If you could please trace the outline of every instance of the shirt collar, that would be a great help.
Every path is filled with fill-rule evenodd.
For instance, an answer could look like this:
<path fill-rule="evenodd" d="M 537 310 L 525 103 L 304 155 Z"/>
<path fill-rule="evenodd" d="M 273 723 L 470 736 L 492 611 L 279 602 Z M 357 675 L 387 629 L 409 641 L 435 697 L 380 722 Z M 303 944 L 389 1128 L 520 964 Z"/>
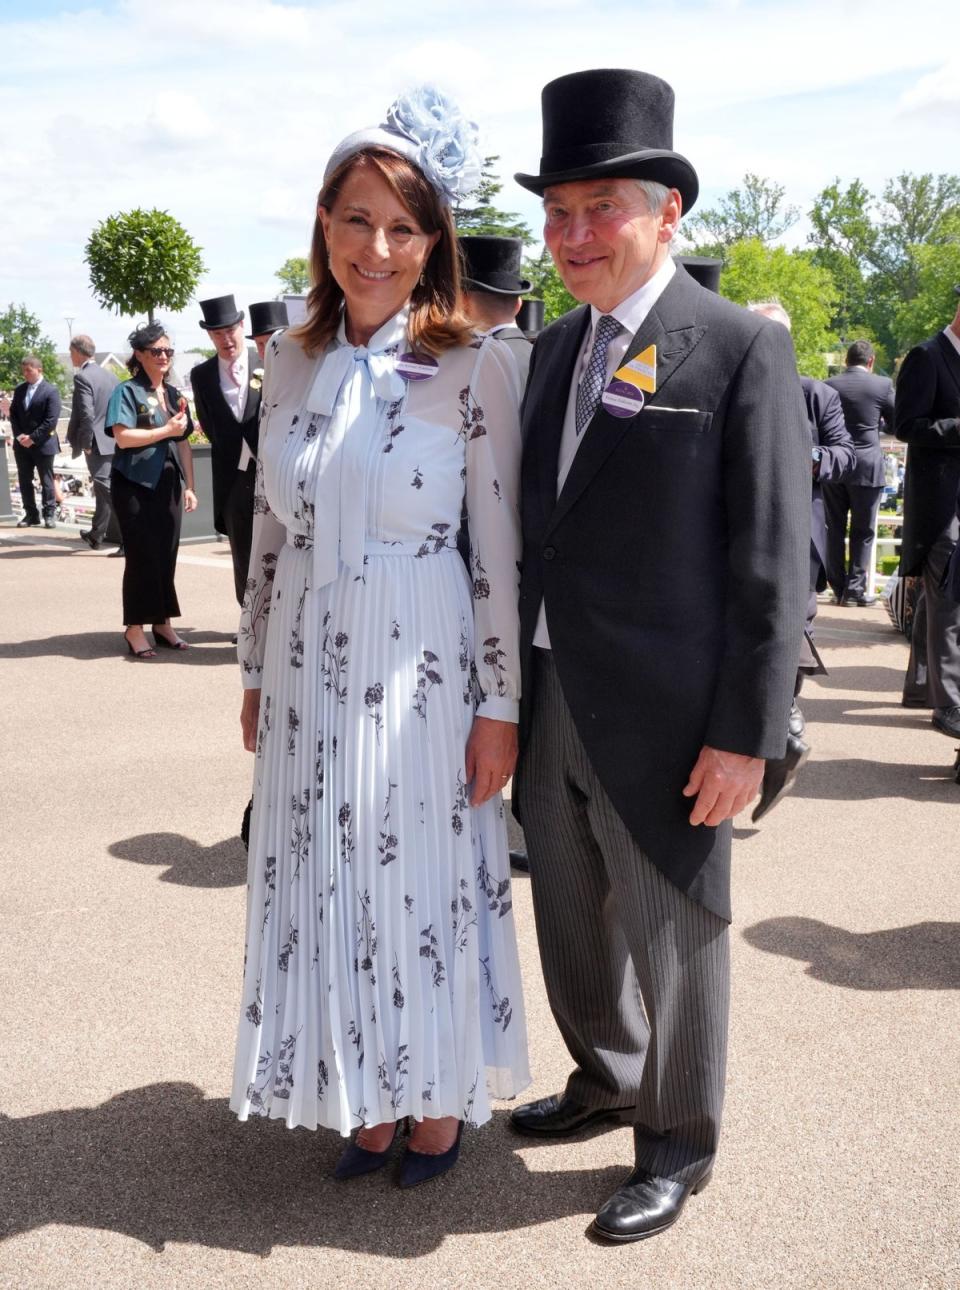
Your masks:
<path fill-rule="evenodd" d="M 345 323 L 345 312 L 342 313 L 335 340 L 338 346 L 349 346 L 353 348 L 364 348 L 371 353 L 379 353 L 394 345 L 399 346 L 405 342 L 409 315 L 409 306 L 404 306 L 398 313 L 386 321 L 371 338 L 366 346 L 352 347 L 346 336 Z"/>
<path fill-rule="evenodd" d="M 953 331 L 949 325 L 943 329 L 943 333 L 956 352 L 960 355 L 960 338 Z"/>
<path fill-rule="evenodd" d="M 245 373 L 247 370 L 247 354 L 246 349 L 242 349 L 237 358 L 232 363 L 224 361 L 218 354 L 218 364 L 221 377 L 229 377 L 233 365 L 240 365 L 241 372 Z"/>
<path fill-rule="evenodd" d="M 676 271 L 673 258 L 668 255 L 663 264 L 650 279 L 637 290 L 608 312 L 620 323 L 622 328 L 631 336 L 637 332 L 653 306 L 668 284 Z M 596 307 L 591 305 L 591 335 L 595 331 L 599 318 L 604 315 Z"/>

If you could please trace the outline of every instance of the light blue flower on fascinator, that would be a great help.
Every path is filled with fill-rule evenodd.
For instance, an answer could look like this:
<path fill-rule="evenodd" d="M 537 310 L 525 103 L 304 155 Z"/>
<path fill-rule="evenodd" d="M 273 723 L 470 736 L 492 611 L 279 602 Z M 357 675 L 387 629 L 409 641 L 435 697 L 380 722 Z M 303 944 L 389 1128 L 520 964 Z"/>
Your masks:
<path fill-rule="evenodd" d="M 400 96 L 387 111 L 386 120 L 382 125 L 354 132 L 337 145 L 326 166 L 324 181 L 351 155 L 366 147 L 380 146 L 392 149 L 417 165 L 447 204 L 454 204 L 464 199 L 479 186 L 482 177 L 477 125 L 465 117 L 458 105 L 435 86 L 423 85 Z"/>

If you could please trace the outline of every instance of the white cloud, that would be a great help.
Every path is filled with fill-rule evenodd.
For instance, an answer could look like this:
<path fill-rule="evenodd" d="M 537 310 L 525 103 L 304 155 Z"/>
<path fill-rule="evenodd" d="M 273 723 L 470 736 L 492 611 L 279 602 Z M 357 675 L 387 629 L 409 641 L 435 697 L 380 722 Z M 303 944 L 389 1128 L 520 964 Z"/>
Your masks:
<path fill-rule="evenodd" d="M 199 296 L 234 290 L 243 304 L 275 294 L 274 270 L 288 255 L 306 251 L 324 160 L 343 133 L 379 118 L 396 91 L 420 79 L 434 79 L 453 92 L 481 126 L 486 151 L 500 155 L 501 205 L 539 226 L 539 203 L 512 183 L 513 171 L 536 169 L 540 152 L 539 90 L 549 78 L 582 68 L 633 64 L 663 75 L 677 91 L 676 145 L 698 166 L 706 202 L 754 171 L 786 184 L 789 198 L 803 207 L 835 174 L 872 180 L 904 170 L 955 168 L 959 73 L 955 64 L 936 69 L 929 48 L 960 48 L 957 0 L 925 0 L 923 22 L 904 22 L 901 0 L 786 0 L 694 0 L 669 7 L 653 0 L 486 0 L 481 17 L 441 0 L 422 0 L 414 7 L 372 0 L 366 4 L 261 0 L 167 0 L 160 12 L 136 0 L 102 0 L 85 11 L 11 20 L 0 7 L 2 202 L 0 206 L 0 303 L 24 300 L 58 343 L 65 339 L 64 300 L 99 344 L 120 345 L 129 322 L 99 311 L 89 295 L 82 249 L 93 225 L 112 211 L 154 205 L 174 213 L 203 247 L 208 270 Z M 175 321 L 180 346 L 202 342 L 195 306 Z"/>

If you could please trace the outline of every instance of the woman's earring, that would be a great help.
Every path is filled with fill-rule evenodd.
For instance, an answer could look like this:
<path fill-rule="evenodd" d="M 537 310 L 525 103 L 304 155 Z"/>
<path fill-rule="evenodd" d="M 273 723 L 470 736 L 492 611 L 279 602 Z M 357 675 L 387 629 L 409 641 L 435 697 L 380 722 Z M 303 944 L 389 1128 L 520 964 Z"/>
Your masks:
<path fill-rule="evenodd" d="M 419 284 L 421 287 L 426 285 L 426 280 L 425 273 L 421 272 L 419 279 Z"/>

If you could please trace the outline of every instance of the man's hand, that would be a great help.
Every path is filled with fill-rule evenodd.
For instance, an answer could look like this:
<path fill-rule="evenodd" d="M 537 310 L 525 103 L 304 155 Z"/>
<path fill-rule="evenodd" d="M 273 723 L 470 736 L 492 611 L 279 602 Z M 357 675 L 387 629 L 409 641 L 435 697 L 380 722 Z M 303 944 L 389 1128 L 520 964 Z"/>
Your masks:
<path fill-rule="evenodd" d="M 243 744 L 245 750 L 249 752 L 255 752 L 259 717 L 261 690 L 257 689 L 244 689 L 243 695 L 240 719 Z"/>
<path fill-rule="evenodd" d="M 33 443 L 31 436 L 27 434 L 22 434 L 17 436 L 17 440 L 20 445 L 25 448 L 31 447 Z"/>
<path fill-rule="evenodd" d="M 735 816 L 747 806 L 759 792 L 765 767 L 764 759 L 756 758 L 704 746 L 683 790 L 684 796 L 697 798 L 689 819 L 691 825 L 705 824 L 715 826 Z"/>

